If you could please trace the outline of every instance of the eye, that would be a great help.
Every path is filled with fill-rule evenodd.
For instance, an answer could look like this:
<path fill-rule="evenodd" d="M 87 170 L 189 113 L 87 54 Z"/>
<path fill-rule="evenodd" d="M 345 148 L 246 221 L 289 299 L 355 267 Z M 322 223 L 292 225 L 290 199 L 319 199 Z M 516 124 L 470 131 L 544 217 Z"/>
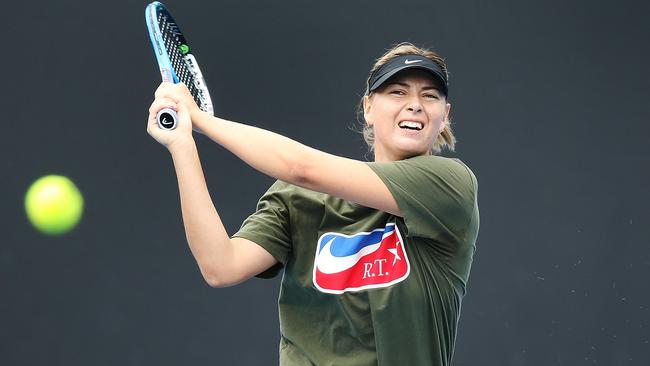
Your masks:
<path fill-rule="evenodd" d="M 403 90 L 397 89 L 390 91 L 390 94 L 399 95 L 404 95 L 406 94 Z"/>
<path fill-rule="evenodd" d="M 428 99 L 433 99 L 435 100 L 439 99 L 439 96 L 435 94 L 429 93 L 425 94 L 424 93 L 424 97 Z"/>

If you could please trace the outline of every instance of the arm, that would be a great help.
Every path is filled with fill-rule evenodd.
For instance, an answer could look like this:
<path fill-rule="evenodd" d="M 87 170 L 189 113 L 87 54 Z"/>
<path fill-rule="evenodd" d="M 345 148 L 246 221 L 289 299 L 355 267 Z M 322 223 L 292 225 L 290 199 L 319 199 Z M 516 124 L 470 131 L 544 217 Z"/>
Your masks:
<path fill-rule="evenodd" d="M 396 215 L 401 216 L 397 203 L 383 182 L 364 162 L 332 155 L 306 146 L 283 136 L 258 128 L 214 117 L 197 108 L 183 84 L 175 85 L 164 83 L 156 93 L 157 97 L 166 97 L 190 106 L 192 122 L 195 128 L 236 155 L 257 170 L 270 176 L 298 186 L 325 193 Z"/>
<path fill-rule="evenodd" d="M 221 287 L 236 284 L 269 268 L 276 263 L 275 258 L 261 247 L 254 243 L 242 238 L 230 239 L 223 225 L 209 194 L 201 166 L 197 149 L 191 134 L 191 127 L 187 111 L 183 105 L 178 105 L 179 124 L 176 130 L 166 131 L 159 129 L 155 121 L 156 112 L 165 107 L 176 107 L 170 100 L 161 99 L 154 102 L 150 110 L 148 132 L 157 140 L 168 148 L 173 160 L 178 182 L 183 220 L 188 244 L 205 280 L 213 287 Z"/>
<path fill-rule="evenodd" d="M 230 239 L 209 194 L 201 166 L 196 146 L 193 140 L 186 146 L 176 146 L 170 149 L 178 181 L 182 214 L 187 240 L 192 253 L 195 258 L 206 281 L 214 287 L 230 286 L 249 278 L 271 267 L 277 261 L 266 250 L 254 243 L 242 238 Z"/>

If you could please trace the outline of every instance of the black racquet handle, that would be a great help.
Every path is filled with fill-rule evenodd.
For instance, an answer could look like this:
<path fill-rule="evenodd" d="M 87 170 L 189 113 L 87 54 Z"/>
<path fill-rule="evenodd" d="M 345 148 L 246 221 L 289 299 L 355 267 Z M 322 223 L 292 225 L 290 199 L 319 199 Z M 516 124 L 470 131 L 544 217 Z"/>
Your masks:
<path fill-rule="evenodd" d="M 176 126 L 178 119 L 176 112 L 170 108 L 162 108 L 157 114 L 157 122 L 160 128 L 167 130 L 173 130 Z"/>

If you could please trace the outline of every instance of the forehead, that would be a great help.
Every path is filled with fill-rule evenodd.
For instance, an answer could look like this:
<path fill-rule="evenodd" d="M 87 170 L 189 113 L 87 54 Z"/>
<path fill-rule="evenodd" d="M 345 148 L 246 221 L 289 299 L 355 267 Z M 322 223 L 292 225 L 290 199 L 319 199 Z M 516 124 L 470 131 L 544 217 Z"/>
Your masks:
<path fill-rule="evenodd" d="M 411 68 L 401 71 L 394 75 L 385 82 L 384 85 L 385 86 L 398 83 L 405 84 L 422 84 L 423 87 L 433 87 L 441 91 L 442 85 L 441 81 L 434 77 L 430 72 L 420 69 Z"/>

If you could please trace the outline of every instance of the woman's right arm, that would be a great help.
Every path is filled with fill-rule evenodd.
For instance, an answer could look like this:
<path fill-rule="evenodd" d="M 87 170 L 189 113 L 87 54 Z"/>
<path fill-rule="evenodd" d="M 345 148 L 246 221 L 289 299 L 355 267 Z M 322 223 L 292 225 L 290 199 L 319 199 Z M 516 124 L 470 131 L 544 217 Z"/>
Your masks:
<path fill-rule="evenodd" d="M 203 173 L 196 145 L 191 133 L 191 123 L 187 111 L 183 105 L 178 106 L 179 121 L 176 130 L 166 131 L 159 128 L 155 120 L 156 112 L 162 108 L 169 107 L 176 109 L 176 104 L 169 100 L 160 100 L 151 105 L 147 131 L 159 142 L 167 147 L 172 157 L 178 182 L 183 220 L 188 244 L 206 282 L 213 287 L 223 287 L 236 284 L 264 271 L 277 262 L 273 256 L 260 246 L 246 239 L 240 238 L 230 238 L 210 197 Z"/>

